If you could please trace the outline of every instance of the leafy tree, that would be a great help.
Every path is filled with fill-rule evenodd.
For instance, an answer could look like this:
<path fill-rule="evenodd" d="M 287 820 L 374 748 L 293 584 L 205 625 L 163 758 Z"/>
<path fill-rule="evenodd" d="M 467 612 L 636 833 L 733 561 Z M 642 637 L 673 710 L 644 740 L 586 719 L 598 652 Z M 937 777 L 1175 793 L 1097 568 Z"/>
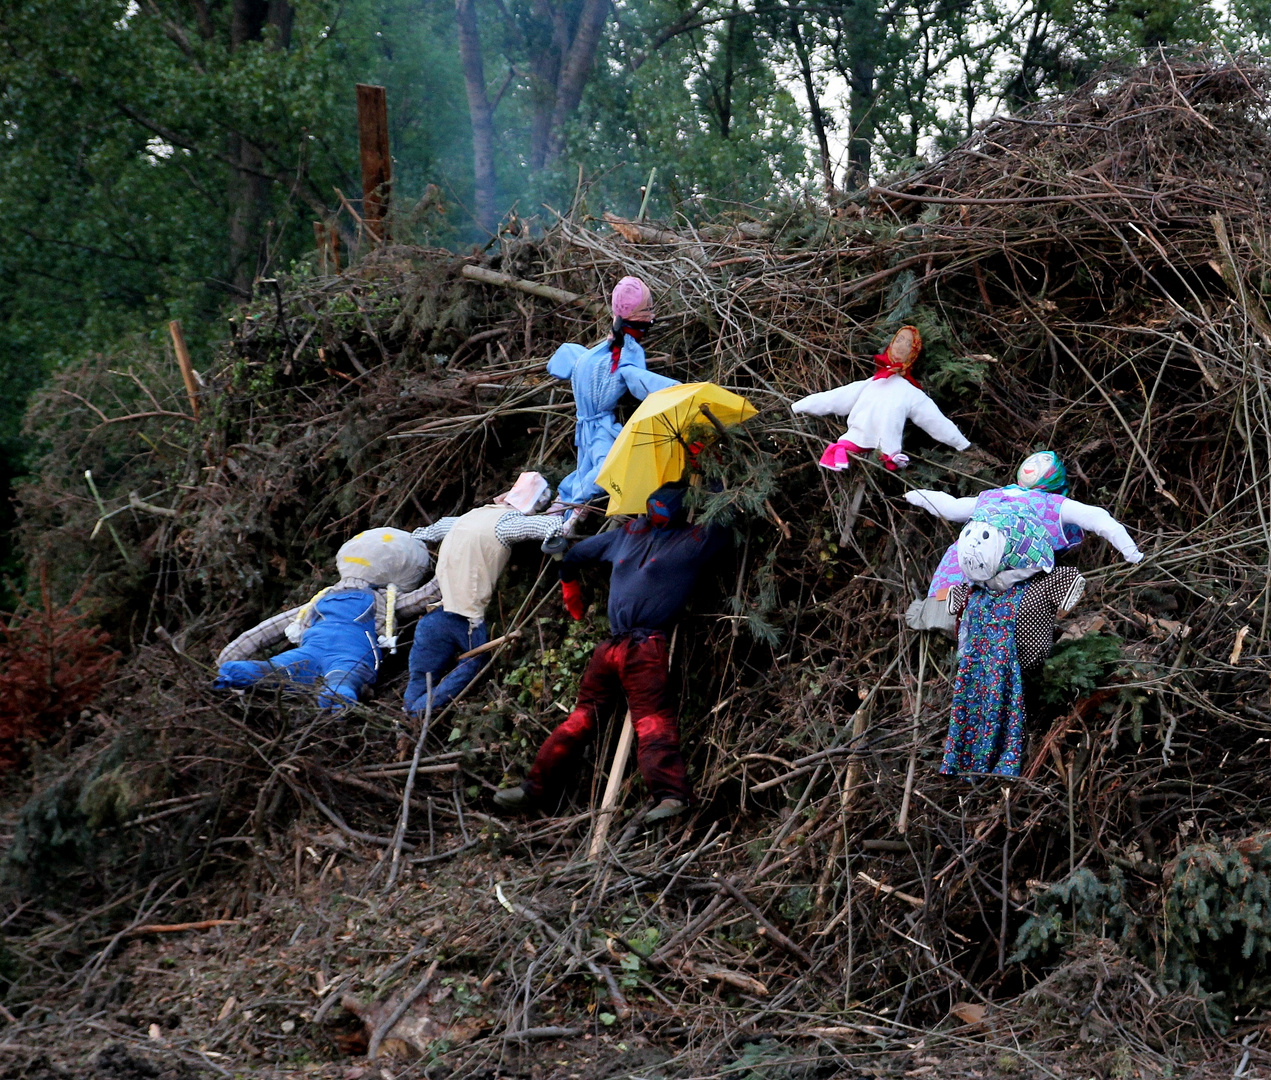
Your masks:
<path fill-rule="evenodd" d="M 222 332 L 219 314 L 226 300 L 249 295 L 254 278 L 312 248 L 312 218 L 326 218 L 338 204 L 335 187 L 355 195 L 358 183 L 353 82 L 372 74 L 394 74 L 396 136 L 409 157 L 404 194 L 459 141 L 445 124 L 467 122 L 450 107 L 446 74 L 455 70 L 444 36 L 451 19 L 422 20 L 401 0 L 297 0 L 45 0 L 41 4 L 0 1 L 0 111 L 0 388 L 0 484 L 21 469 L 20 417 L 27 395 L 50 368 L 111 347 L 137 331 L 161 338 L 166 319 L 181 317 L 197 356 Z M 383 31 L 405 47 L 394 56 Z"/>

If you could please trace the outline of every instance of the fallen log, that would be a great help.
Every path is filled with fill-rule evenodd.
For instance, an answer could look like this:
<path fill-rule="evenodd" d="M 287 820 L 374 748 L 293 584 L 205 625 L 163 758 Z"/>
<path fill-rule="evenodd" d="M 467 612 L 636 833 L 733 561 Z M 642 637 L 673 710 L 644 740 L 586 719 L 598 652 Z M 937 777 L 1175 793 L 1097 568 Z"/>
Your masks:
<path fill-rule="evenodd" d="M 602 304 L 576 293 L 524 279 L 517 279 L 511 275 L 472 265 L 465 265 L 462 269 L 462 275 L 468 279 L 491 285 L 509 288 L 560 304 L 574 306 L 603 315 L 606 310 Z"/>

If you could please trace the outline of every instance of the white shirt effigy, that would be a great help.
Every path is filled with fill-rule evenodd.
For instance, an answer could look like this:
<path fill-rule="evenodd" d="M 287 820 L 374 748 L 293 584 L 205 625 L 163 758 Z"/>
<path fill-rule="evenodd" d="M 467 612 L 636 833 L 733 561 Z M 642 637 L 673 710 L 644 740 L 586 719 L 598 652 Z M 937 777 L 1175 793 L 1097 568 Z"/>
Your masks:
<path fill-rule="evenodd" d="M 841 438 L 865 449 L 876 449 L 892 457 L 903 450 L 903 428 L 908 420 L 915 423 L 933 438 L 957 450 L 964 450 L 971 444 L 954 423 L 945 416 L 927 394 L 899 374 L 885 378 L 860 380 L 835 389 L 807 396 L 791 405 L 795 414 L 826 415 L 848 415 L 848 429 Z"/>

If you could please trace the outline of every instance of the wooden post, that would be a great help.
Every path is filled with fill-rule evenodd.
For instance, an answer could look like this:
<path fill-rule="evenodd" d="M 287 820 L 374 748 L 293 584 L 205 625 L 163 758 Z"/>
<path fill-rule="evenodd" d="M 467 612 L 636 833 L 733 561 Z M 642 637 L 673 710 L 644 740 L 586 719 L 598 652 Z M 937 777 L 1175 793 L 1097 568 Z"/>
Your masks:
<path fill-rule="evenodd" d="M 179 320 L 174 320 L 169 323 L 170 333 L 193 415 L 197 419 L 200 414 L 197 392 L 198 386 L 188 348 L 184 338 L 181 324 Z"/>
<path fill-rule="evenodd" d="M 362 219 L 374 242 L 385 240 L 384 220 L 388 205 L 391 186 L 391 161 L 387 115 L 386 91 L 384 87 L 357 83 L 356 89 L 363 199 Z"/>
<path fill-rule="evenodd" d="M 315 221 L 313 225 L 316 249 L 319 256 L 319 269 L 322 274 L 329 274 L 338 273 L 340 269 L 339 246 L 339 235 L 337 227 L 334 223 Z"/>
<path fill-rule="evenodd" d="M 871 695 L 864 699 L 852 717 L 852 735 L 851 744 L 854 752 L 849 761 L 841 796 L 841 808 L 845 811 L 849 809 L 860 786 L 860 777 L 862 770 L 858 744 L 868 728 L 869 709 L 872 699 Z"/>
<path fill-rule="evenodd" d="M 919 636 L 919 666 L 912 724 L 912 742 L 902 803 L 897 824 L 897 831 L 903 835 L 907 831 L 911 801 L 916 777 L 916 761 L 919 744 L 921 715 L 923 696 L 923 686 L 927 649 L 926 637 L 920 631 Z"/>

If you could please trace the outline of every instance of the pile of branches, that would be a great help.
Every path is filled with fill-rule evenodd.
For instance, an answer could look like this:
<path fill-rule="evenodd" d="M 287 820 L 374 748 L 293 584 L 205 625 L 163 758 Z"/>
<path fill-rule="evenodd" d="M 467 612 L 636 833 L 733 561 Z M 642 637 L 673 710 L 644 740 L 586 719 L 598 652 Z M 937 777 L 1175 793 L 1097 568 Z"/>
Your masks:
<path fill-rule="evenodd" d="M 14 819 L 11 1008 L 45 1025 L 78 1014 L 121 941 L 118 916 L 145 894 L 131 925 L 208 912 L 247 920 L 296 872 L 315 829 L 356 856 L 353 885 L 367 896 L 451 866 L 448 889 L 481 891 L 490 912 L 393 970 L 404 993 L 428 961 L 483 986 L 486 1034 L 449 1060 L 482 1066 L 513 1041 L 613 1023 L 664 1042 L 695 1075 L 753 1060 L 801 1074 L 828 1044 L 867 1056 L 932 1028 L 930 1047 L 1033 1045 L 1034 1056 L 1071 1051 L 1074 1030 L 1106 1068 L 1177 1059 L 1179 1034 L 1242 1033 L 1271 990 L 1261 841 L 1249 846 L 1271 803 L 1267 774 L 1271 425 L 1265 366 L 1271 342 L 1267 99 L 1271 68 L 1227 60 L 1164 63 L 1113 75 L 1020 117 L 994 120 L 926 171 L 879 186 L 832 212 L 801 201 L 692 228 L 561 218 L 539 235 L 505 232 L 481 256 L 389 246 L 342 273 L 263 282 L 189 401 L 171 360 L 149 345 L 66 372 L 32 409 L 31 432 L 48 450 L 23 498 L 25 552 L 69 588 L 89 574 L 101 621 L 131 653 L 116 684 L 41 767 L 38 795 Z M 523 773 L 605 628 L 602 604 L 574 628 L 553 601 L 554 572 L 536 551 L 518 551 L 490 614 L 492 636 L 513 632 L 482 679 L 432 724 L 410 797 L 405 782 L 418 733 L 399 714 L 403 657 L 388 658 L 373 699 L 339 719 L 287 698 L 227 702 L 208 690 L 211 659 L 230 635 L 328 583 L 340 540 L 369 524 L 409 527 L 469 508 L 533 466 L 558 479 L 571 467 L 572 400 L 543 370 L 558 342 L 600 338 L 605 288 L 627 272 L 645 278 L 658 302 L 649 366 L 682 380 L 712 380 L 745 393 L 761 412 L 710 458 L 737 534 L 735 558 L 698 596 L 676 639 L 675 682 L 698 805 L 664 835 L 642 829 L 638 776 L 600 857 L 587 854 L 610 741 L 553 819 L 502 821 L 487 796 Z M 908 630 L 902 617 L 956 533 L 901 499 L 915 485 L 966 494 L 1008 482 L 1020 457 L 1043 445 L 1064 456 L 1079 500 L 1104 505 L 1129 526 L 1148 558 L 1131 568 L 1093 538 L 1074 555 L 1091 586 L 1045 674 L 1022 777 L 1010 784 L 937 775 L 956 659 L 949 643 Z M 815 465 L 836 424 L 790 416 L 789 401 L 872 373 L 871 353 L 906 322 L 924 331 L 921 379 L 975 445 L 958 455 L 910 433 L 911 468 L 894 475 L 867 461 L 832 476 Z M 65 930 L 28 898 L 51 880 L 99 892 L 101 907 Z"/>

